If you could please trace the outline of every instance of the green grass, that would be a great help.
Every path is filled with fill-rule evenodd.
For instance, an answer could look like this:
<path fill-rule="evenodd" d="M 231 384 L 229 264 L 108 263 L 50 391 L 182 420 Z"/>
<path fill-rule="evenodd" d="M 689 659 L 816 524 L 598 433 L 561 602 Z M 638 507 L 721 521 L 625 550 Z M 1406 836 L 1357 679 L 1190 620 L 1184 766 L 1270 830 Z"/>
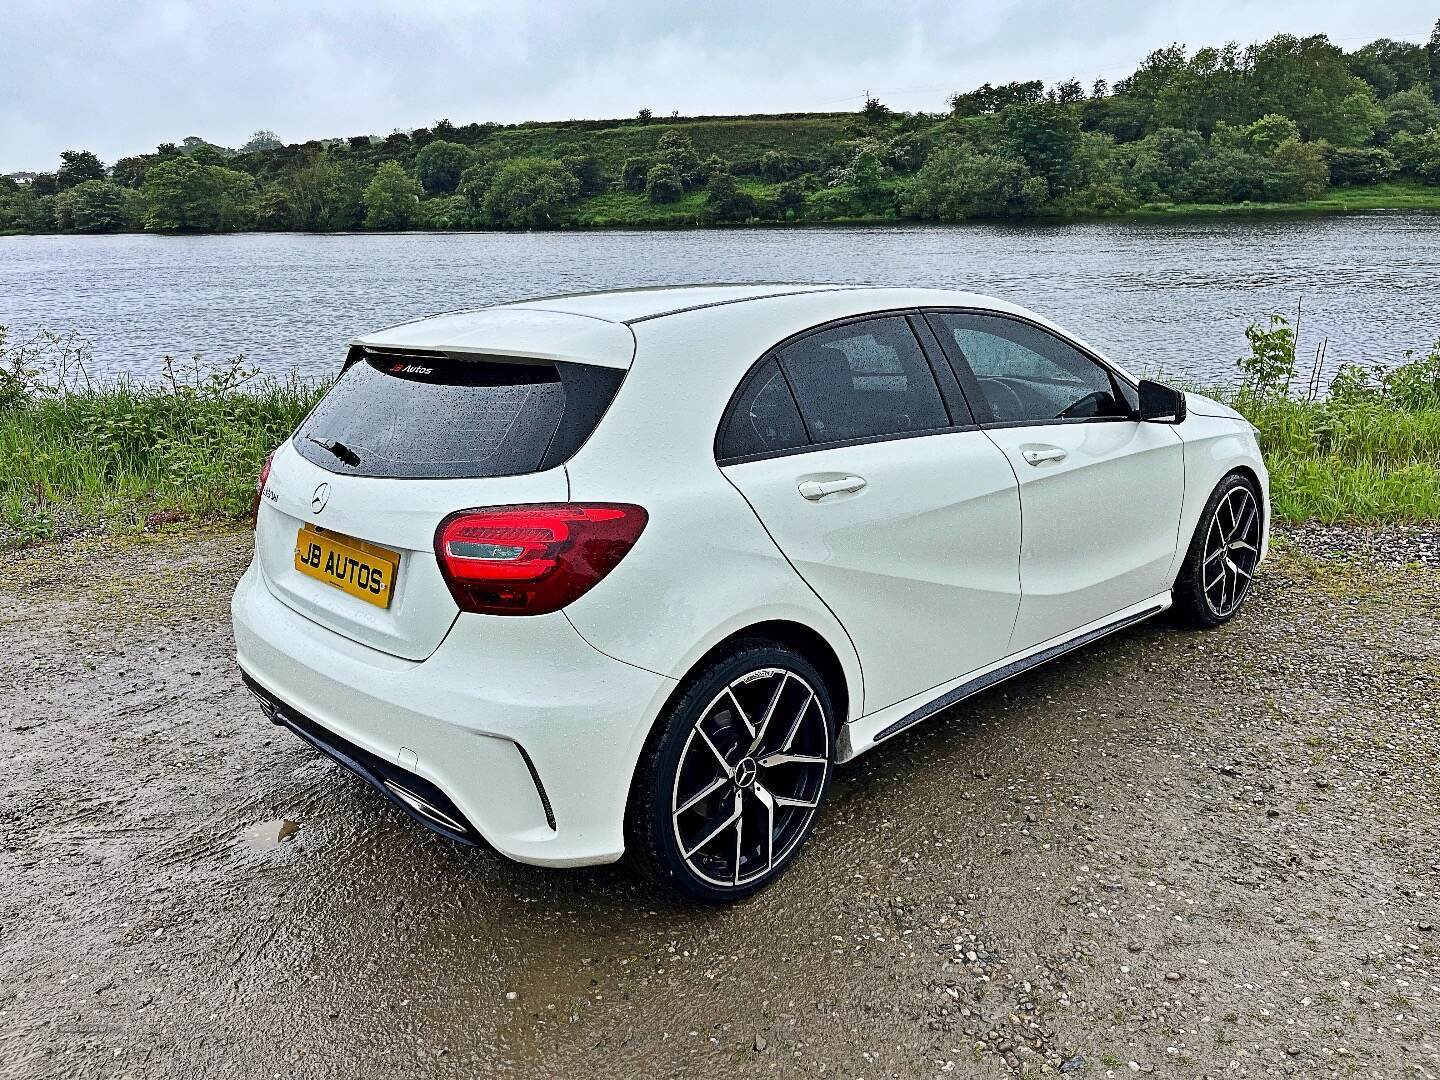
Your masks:
<path fill-rule="evenodd" d="M 687 192 L 676 202 L 659 204 L 650 202 L 645 195 L 626 192 L 611 192 L 583 199 L 577 204 L 574 217 L 575 224 L 590 227 L 642 227 L 691 226 L 700 223 L 705 209 L 707 196 L 703 188 Z M 736 186 L 761 199 L 773 191 L 775 186 L 750 178 L 739 178 Z"/>
<path fill-rule="evenodd" d="M 1440 407 L 1404 409 L 1383 397 L 1360 401 L 1326 400 L 1307 402 L 1281 397 L 1259 398 L 1243 394 L 1229 396 L 1229 401 L 1257 427 L 1262 451 L 1269 469 L 1275 515 L 1283 520 L 1364 523 L 1440 521 Z"/>
<path fill-rule="evenodd" d="M 1297 380 L 1297 339 L 1287 319 L 1273 314 L 1266 324 L 1252 324 L 1245 332 L 1251 351 L 1236 362 L 1244 378 L 1239 390 L 1210 394 L 1236 407 L 1255 427 L 1270 474 L 1275 514 L 1283 520 L 1364 523 L 1440 521 L 1440 341 L 1423 356 L 1409 352 L 1394 366 L 1342 364 L 1323 397 L 1311 388 L 1302 399 L 1291 391 Z"/>
<path fill-rule="evenodd" d="M 1361 186 L 1334 188 L 1318 199 L 1294 202 L 1254 203 L 1193 203 L 1151 204 L 1112 216 L 1228 215 L 1253 213 L 1330 212 L 1388 209 L 1440 210 L 1440 186 L 1415 183 L 1396 182 Z"/>
<path fill-rule="evenodd" d="M 213 369 L 196 362 L 183 372 L 166 359 L 162 383 L 93 385 L 84 377 L 85 346 L 76 339 L 51 335 L 9 347 L 0 326 L 0 547 L 18 546 L 80 531 L 135 531 L 171 520 L 243 520 L 251 505 L 256 477 L 266 454 L 286 438 L 325 390 L 319 381 L 260 379 L 237 360 Z M 1247 383 L 1239 391 L 1208 392 L 1234 406 L 1254 424 L 1271 474 L 1274 509 L 1279 520 L 1373 524 L 1440 520 L 1440 349 L 1379 374 L 1349 369 L 1320 400 L 1301 400 L 1286 392 L 1294 373 L 1259 375 L 1256 360 L 1243 360 Z M 1282 320 L 1250 338 L 1255 354 L 1293 363 L 1293 343 Z"/>
<path fill-rule="evenodd" d="M 0 367 L 0 546 L 23 544 L 78 530 L 129 531 L 162 521 L 208 518 L 242 518 L 250 509 L 258 473 L 265 456 L 286 438 L 317 399 L 323 386 L 298 379 L 260 380 L 237 363 L 216 369 L 195 369 L 187 380 L 176 376 L 159 386 L 141 386 L 127 382 L 94 388 L 67 376 L 64 381 L 44 382 L 33 371 L 22 379 L 13 365 Z M 0 327 L 0 362 L 5 361 L 4 334 Z"/>
<path fill-rule="evenodd" d="M 775 149 L 806 158 L 824 158 L 833 153 L 835 144 L 856 136 L 862 125 L 854 114 L 789 118 L 744 117 L 723 119 L 672 120 L 662 117 L 647 125 L 627 123 L 596 130 L 579 130 L 572 126 L 535 124 L 503 129 L 490 136 L 481 144 L 506 156 L 553 156 L 558 146 L 582 141 L 592 151 L 608 173 L 617 173 L 627 157 L 654 156 L 659 138 L 668 130 L 677 130 L 690 138 L 701 161 L 715 154 L 728 161 L 757 160 L 768 150 Z"/>
<path fill-rule="evenodd" d="M 576 207 L 575 223 L 591 227 L 618 226 L 660 226 L 693 225 L 698 224 L 705 206 L 706 196 L 703 190 L 688 192 L 675 202 L 660 204 L 650 202 L 644 195 L 625 192 L 606 193 L 582 200 Z"/>

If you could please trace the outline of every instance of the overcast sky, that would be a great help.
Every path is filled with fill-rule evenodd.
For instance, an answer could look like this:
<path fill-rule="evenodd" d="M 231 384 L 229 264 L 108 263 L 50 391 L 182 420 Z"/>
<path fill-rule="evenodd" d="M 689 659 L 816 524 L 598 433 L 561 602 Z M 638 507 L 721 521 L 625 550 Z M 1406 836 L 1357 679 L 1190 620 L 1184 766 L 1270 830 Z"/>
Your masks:
<path fill-rule="evenodd" d="M 1122 0 L 1112 3 L 928 0 L 842 3 L 637 0 L 630 2 L 483 0 L 291 0 L 204 2 L 177 0 L 0 0 L 0 171 L 54 169 L 61 149 L 90 148 L 107 162 L 194 134 L 223 145 L 238 146 L 257 128 L 271 128 L 285 141 L 413 129 L 446 116 L 455 122 L 628 116 L 647 106 L 657 115 L 857 109 L 867 88 L 896 109 L 940 110 L 948 92 L 989 81 L 1121 78 L 1154 48 L 1177 40 L 1192 46 L 1263 39 L 1278 32 L 1324 33 L 1348 49 L 1382 36 L 1424 42 L 1438 12 L 1434 0 L 1319 3 L 1294 0 Z"/>

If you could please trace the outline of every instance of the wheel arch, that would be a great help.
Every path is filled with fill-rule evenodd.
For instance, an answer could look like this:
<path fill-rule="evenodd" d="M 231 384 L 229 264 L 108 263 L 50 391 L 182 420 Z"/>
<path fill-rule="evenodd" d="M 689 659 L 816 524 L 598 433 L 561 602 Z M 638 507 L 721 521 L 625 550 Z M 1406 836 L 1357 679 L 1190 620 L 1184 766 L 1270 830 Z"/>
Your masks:
<path fill-rule="evenodd" d="M 635 809 L 635 799 L 642 773 L 636 766 L 663 730 L 662 722 L 677 701 L 687 692 L 696 673 L 741 641 L 768 641 L 793 649 L 816 667 L 830 692 L 835 713 L 837 750 L 842 745 L 851 702 L 861 703 L 862 688 L 858 685 L 852 687 L 839 653 L 823 634 L 811 626 L 791 619 L 773 618 L 753 622 L 730 632 L 715 642 L 693 661 L 675 683 L 652 718 L 642 740 L 629 780 L 625 817 L 626 844 L 628 848 Z M 856 668 L 857 683 L 861 674 Z"/>
<path fill-rule="evenodd" d="M 1261 514 L 1261 532 L 1262 540 L 1268 536 L 1271 520 L 1271 510 L 1269 502 L 1267 486 L 1253 467 L 1244 463 L 1238 463 L 1219 476 L 1206 493 L 1202 507 L 1230 476 L 1239 476 L 1251 487 Z M 1196 529 L 1201 525 L 1197 518 Z"/>
<path fill-rule="evenodd" d="M 1215 417 L 1193 412 L 1184 424 L 1189 430 L 1182 433 L 1185 449 L 1185 491 L 1176 537 L 1176 550 L 1169 577 L 1172 582 L 1177 581 L 1184 568 L 1184 562 L 1201 524 L 1204 509 L 1217 488 L 1233 475 L 1241 478 L 1256 496 L 1261 512 L 1262 562 L 1268 550 L 1268 537 L 1273 515 L 1268 472 L 1254 437 L 1238 418 Z"/>
<path fill-rule="evenodd" d="M 1268 532 L 1270 513 L 1266 487 L 1255 470 L 1249 464 L 1237 463 L 1222 472 L 1203 489 L 1203 497 L 1197 501 L 1200 508 L 1178 551 L 1172 578 L 1183 572 L 1183 563 L 1203 524 L 1203 509 L 1218 490 L 1231 476 L 1238 476 L 1250 486 L 1256 497 L 1261 512 L 1262 537 Z"/>
<path fill-rule="evenodd" d="M 765 640 L 791 648 L 812 663 L 824 679 L 831 696 L 836 720 L 836 739 L 840 739 L 848 722 L 850 705 L 861 700 L 859 686 L 852 687 L 838 652 L 822 633 L 803 623 L 791 619 L 773 618 L 750 623 L 732 631 L 715 642 L 693 661 L 675 683 L 659 708 L 652 717 L 639 745 L 638 759 L 661 730 L 663 719 L 689 688 L 692 676 L 740 641 Z M 637 776 L 633 772 L 630 779 L 630 791 L 633 796 Z"/>
<path fill-rule="evenodd" d="M 1250 483 L 1255 492 L 1258 500 L 1263 500 L 1264 494 L 1264 488 L 1258 475 L 1254 469 L 1247 464 L 1237 464 L 1218 480 L 1216 485 L 1230 475 L 1239 475 Z"/>
<path fill-rule="evenodd" d="M 822 633 L 803 623 L 788 619 L 770 619 L 752 623 L 731 632 L 714 643 L 692 663 L 671 692 L 655 722 L 668 711 L 675 699 L 682 694 L 692 675 L 740 641 L 762 639 L 791 648 L 812 663 L 824 678 L 832 699 L 838 728 L 849 720 L 849 708 L 852 701 L 859 701 L 859 687 L 852 690 L 839 654 Z"/>

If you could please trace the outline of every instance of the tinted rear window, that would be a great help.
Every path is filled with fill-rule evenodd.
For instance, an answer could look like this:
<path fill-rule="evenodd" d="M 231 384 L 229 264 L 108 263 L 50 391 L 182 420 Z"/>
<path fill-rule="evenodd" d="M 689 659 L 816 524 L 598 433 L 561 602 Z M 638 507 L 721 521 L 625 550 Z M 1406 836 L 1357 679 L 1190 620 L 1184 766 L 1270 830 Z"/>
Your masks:
<path fill-rule="evenodd" d="M 722 460 L 753 456 L 805 446 L 809 442 L 795 401 L 775 360 L 771 359 L 760 365 L 741 388 L 731 406 L 717 445 L 717 457 Z"/>
<path fill-rule="evenodd" d="M 574 364 L 516 363 L 431 357 L 368 356 L 351 363 L 297 432 L 293 444 L 305 458 L 331 471 L 365 476 L 421 478 L 492 477 L 534 472 L 562 463 L 590 434 L 617 389 L 623 372 Z"/>
<path fill-rule="evenodd" d="M 945 406 L 925 356 L 904 318 L 891 316 L 850 323 L 811 334 L 784 348 L 779 357 L 812 440 L 818 444 L 945 428 L 949 423 Z"/>

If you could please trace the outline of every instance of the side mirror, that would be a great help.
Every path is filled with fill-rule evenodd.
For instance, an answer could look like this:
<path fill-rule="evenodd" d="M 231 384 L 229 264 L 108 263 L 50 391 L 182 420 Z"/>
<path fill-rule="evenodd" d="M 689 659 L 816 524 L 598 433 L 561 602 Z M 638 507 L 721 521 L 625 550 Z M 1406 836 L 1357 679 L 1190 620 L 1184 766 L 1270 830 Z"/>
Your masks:
<path fill-rule="evenodd" d="M 1147 422 L 1182 423 L 1186 416 L 1186 399 L 1184 393 L 1164 384 L 1148 380 L 1141 380 L 1138 387 L 1139 405 L 1134 415 L 1134 419 Z"/>

